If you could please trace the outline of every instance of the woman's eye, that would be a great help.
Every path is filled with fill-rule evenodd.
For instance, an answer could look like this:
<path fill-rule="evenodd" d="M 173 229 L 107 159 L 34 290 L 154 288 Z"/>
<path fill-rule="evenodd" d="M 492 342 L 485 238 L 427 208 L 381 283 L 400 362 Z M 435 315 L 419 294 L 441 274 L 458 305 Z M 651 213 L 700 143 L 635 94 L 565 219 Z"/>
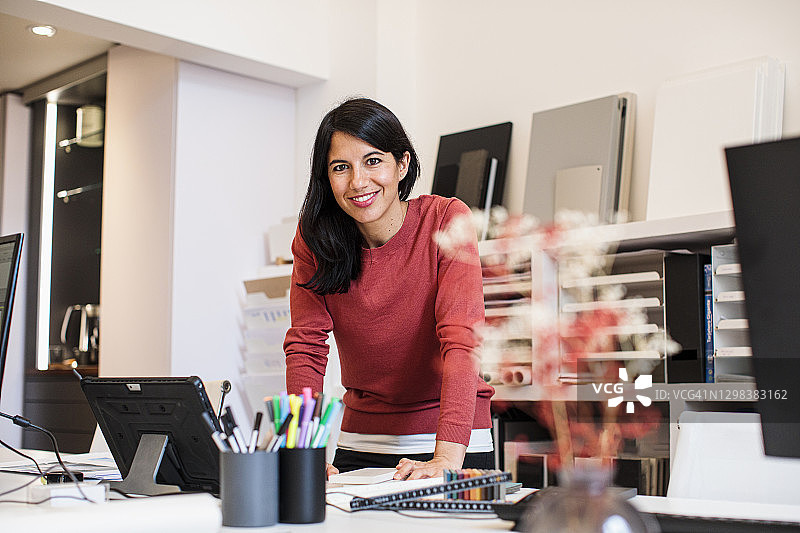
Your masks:
<path fill-rule="evenodd" d="M 340 172 L 345 170 L 347 166 L 345 165 L 347 164 L 338 164 L 334 166 L 332 170 L 335 172 Z"/>
<path fill-rule="evenodd" d="M 372 158 L 367 159 L 366 164 L 370 166 L 376 165 L 380 163 L 381 161 L 380 159 L 375 157 L 370 157 Z"/>

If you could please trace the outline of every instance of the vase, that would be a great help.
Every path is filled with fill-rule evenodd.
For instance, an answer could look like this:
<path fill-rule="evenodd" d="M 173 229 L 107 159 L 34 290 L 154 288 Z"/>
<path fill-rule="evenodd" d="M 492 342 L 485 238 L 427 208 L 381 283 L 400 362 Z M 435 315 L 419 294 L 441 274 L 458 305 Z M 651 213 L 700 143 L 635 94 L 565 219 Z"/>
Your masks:
<path fill-rule="evenodd" d="M 641 514 L 622 496 L 621 491 L 612 488 L 613 469 L 605 466 L 593 466 L 591 467 L 578 467 L 560 472 L 558 477 L 560 486 L 547 488 L 531 507 L 523 518 L 520 530 L 530 533 L 557 533 L 561 532 L 580 533 L 654 533 L 660 531 L 657 522 L 650 516 Z"/>

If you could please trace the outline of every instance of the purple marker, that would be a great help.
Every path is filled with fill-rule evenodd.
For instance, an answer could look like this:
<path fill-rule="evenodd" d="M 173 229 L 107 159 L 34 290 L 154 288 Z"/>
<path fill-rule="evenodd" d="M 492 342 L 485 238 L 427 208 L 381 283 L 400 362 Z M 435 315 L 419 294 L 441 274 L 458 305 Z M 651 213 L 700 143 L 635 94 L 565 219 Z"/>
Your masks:
<path fill-rule="evenodd" d="M 300 432 L 296 443 L 296 447 L 305 447 L 306 439 L 306 433 L 308 432 L 309 422 L 311 419 L 314 409 L 315 401 L 312 396 L 312 392 L 310 387 L 305 387 L 302 389 L 303 405 L 303 410 L 300 425 Z"/>

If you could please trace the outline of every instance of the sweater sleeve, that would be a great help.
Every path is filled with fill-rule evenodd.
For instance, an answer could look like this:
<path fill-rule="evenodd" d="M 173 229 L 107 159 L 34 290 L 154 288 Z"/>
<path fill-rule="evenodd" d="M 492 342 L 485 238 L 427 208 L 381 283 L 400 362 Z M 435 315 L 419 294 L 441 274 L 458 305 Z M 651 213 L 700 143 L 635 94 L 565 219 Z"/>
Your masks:
<path fill-rule="evenodd" d="M 303 387 L 310 386 L 313 391 L 322 391 L 329 347 L 327 343 L 328 335 L 333 326 L 331 317 L 327 309 L 324 298 L 310 290 L 296 285 L 310 280 L 316 270 L 316 266 L 313 254 L 303 240 L 298 229 L 292 244 L 292 249 L 294 260 L 290 291 L 290 305 L 291 325 L 286 334 L 283 348 L 286 356 L 286 386 L 289 393 L 300 394 Z"/>
<path fill-rule="evenodd" d="M 440 401 L 440 412 L 437 428 L 437 439 L 468 445 L 475 413 L 479 374 L 479 363 L 476 351 L 478 341 L 475 328 L 484 321 L 484 309 L 481 271 L 476 235 L 471 232 L 469 241 L 460 245 L 455 252 L 438 251 L 438 286 L 435 306 L 436 328 L 441 347 L 442 365 L 442 387 Z M 446 205 L 441 230 L 445 229 L 456 217 L 471 216 L 469 208 L 461 201 L 453 199 Z"/>

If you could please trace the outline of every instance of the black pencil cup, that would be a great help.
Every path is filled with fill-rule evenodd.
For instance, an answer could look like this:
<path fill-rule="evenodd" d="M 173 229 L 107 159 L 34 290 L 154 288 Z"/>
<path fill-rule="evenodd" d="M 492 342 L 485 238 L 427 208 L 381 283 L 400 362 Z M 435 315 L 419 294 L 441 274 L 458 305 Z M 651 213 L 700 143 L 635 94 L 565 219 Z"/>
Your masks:
<path fill-rule="evenodd" d="M 253 453 L 240 453 L 224 452 L 220 453 L 221 502 L 223 526 L 246 527 L 261 527 L 274 525 L 278 518 L 278 454 L 261 451 Z"/>
<path fill-rule="evenodd" d="M 325 470 L 326 448 L 281 448 L 279 452 L 279 522 L 284 523 L 294 523 L 299 524 L 324 522 L 325 518 L 326 503 L 325 494 L 326 481 Z"/>

